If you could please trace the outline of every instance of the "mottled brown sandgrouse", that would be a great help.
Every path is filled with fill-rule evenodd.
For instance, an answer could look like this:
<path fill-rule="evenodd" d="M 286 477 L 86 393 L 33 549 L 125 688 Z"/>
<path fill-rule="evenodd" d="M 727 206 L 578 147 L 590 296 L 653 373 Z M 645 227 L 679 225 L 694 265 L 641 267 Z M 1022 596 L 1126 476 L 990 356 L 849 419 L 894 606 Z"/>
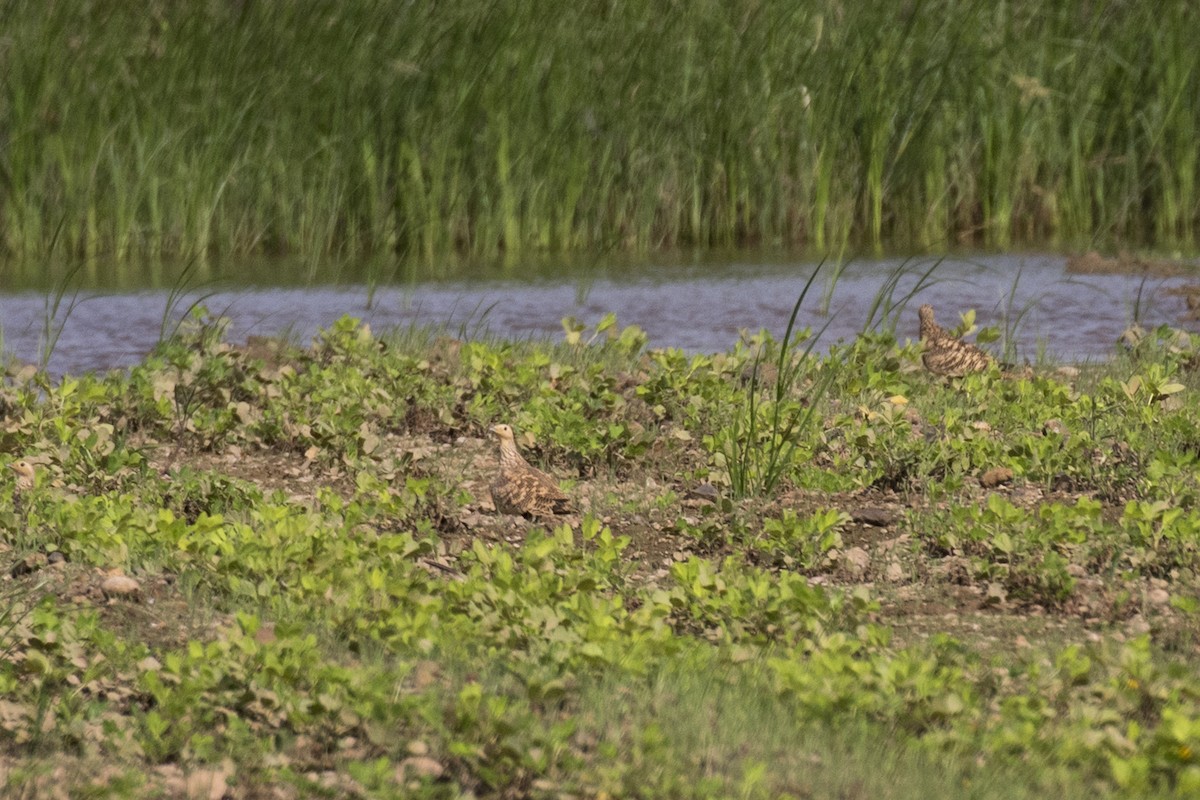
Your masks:
<path fill-rule="evenodd" d="M 918 311 L 920 326 L 920 339 L 923 345 L 922 360 L 925 367 L 929 372 L 946 377 L 961 377 L 967 374 L 986 370 L 995 361 L 990 355 L 977 347 L 952 336 L 935 322 L 934 311 L 931 305 L 923 304 Z"/>
<path fill-rule="evenodd" d="M 570 503 L 553 478 L 529 464 L 517 449 L 512 428 L 506 424 L 498 424 L 490 429 L 499 442 L 499 476 L 491 485 L 491 494 L 498 513 L 535 517 L 545 517 L 570 512 Z"/>

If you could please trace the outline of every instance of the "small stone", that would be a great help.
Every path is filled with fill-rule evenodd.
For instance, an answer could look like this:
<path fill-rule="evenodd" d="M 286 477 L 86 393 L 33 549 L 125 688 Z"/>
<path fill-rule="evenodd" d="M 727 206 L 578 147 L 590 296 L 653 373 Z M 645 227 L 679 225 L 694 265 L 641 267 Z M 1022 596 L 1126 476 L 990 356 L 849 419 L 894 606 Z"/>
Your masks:
<path fill-rule="evenodd" d="M 719 497 L 719 491 L 713 484 L 705 482 L 694 487 L 688 491 L 688 496 L 691 498 L 715 502 Z"/>
<path fill-rule="evenodd" d="M 1168 604 L 1170 600 L 1170 594 L 1167 590 L 1159 588 L 1152 588 L 1147 594 L 1147 598 L 1152 605 L 1161 606 Z"/>
<path fill-rule="evenodd" d="M 1003 604 L 1007 599 L 1007 590 L 1003 585 L 994 581 L 988 583 L 986 594 L 984 602 L 988 605 L 996 605 Z"/>
<path fill-rule="evenodd" d="M 112 596 L 129 596 L 136 595 L 140 590 L 140 584 L 134 579 L 124 575 L 113 575 L 106 578 L 101 584 L 100 588 L 106 594 Z"/>
<path fill-rule="evenodd" d="M 879 527 L 886 527 L 895 523 L 899 514 L 894 510 L 876 507 L 862 507 L 849 512 L 853 521 L 863 524 Z"/>
<path fill-rule="evenodd" d="M 412 778 L 427 778 L 436 780 L 444 774 L 445 768 L 436 760 L 427 756 L 412 756 L 402 760 L 397 766 L 395 772 L 395 778 L 397 782 L 403 784 Z"/>
<path fill-rule="evenodd" d="M 985 488 L 993 488 L 997 486 L 1011 482 L 1013 480 L 1014 474 L 1011 469 L 1003 467 L 994 467 L 984 472 L 980 479 L 980 484 Z"/>
<path fill-rule="evenodd" d="M 185 796 L 191 800 L 221 800 L 228 791 L 226 771 L 219 769 L 199 769 L 187 775 L 186 780 Z"/>
<path fill-rule="evenodd" d="M 887 567 L 885 577 L 888 582 L 895 583 L 900 582 L 904 576 L 904 571 L 902 565 L 897 561 L 891 561 Z"/>
<path fill-rule="evenodd" d="M 851 547 L 844 552 L 842 559 L 848 572 L 852 575 L 859 576 L 865 573 L 870 563 L 870 554 L 864 549 L 860 547 Z"/>
<path fill-rule="evenodd" d="M 437 683 L 441 677 L 441 668 L 438 662 L 430 660 L 420 660 L 413 665 L 412 676 L 412 682 L 415 689 L 421 692 Z M 422 755 L 417 752 L 413 755 Z"/>

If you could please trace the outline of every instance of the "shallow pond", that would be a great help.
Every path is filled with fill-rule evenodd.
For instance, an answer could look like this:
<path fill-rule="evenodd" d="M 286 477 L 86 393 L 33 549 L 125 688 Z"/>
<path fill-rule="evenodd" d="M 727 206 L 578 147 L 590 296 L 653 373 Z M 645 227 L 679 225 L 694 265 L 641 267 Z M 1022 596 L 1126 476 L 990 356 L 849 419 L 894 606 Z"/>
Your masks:
<path fill-rule="evenodd" d="M 45 288 L 0 295 L 0 323 L 5 351 L 35 364 L 46 341 L 54 341 L 48 365 L 54 375 L 127 366 L 139 361 L 193 300 L 203 297 L 208 310 L 231 317 L 230 340 L 243 341 L 247 335 L 287 335 L 302 343 L 343 315 L 359 317 L 379 333 L 398 326 L 443 326 L 452 335 L 493 335 L 514 338 L 562 336 L 561 319 L 570 315 L 591 326 L 608 312 L 616 312 L 620 325 L 637 324 L 646 330 L 652 347 L 677 347 L 692 351 L 725 351 L 736 341 L 740 330 L 766 328 L 780 335 L 815 263 L 727 260 L 717 263 L 617 265 L 541 270 L 534 280 L 520 280 L 489 273 L 470 278 L 412 279 L 396 282 L 210 288 L 177 297 L 168 289 L 115 290 L 85 289 L 65 293 L 53 315 L 54 291 Z M 957 324 L 959 310 L 977 309 L 977 323 L 1013 331 L 1019 360 L 1034 360 L 1041 350 L 1061 361 L 1101 360 L 1114 352 L 1116 338 L 1136 316 L 1147 326 L 1163 323 L 1193 328 L 1184 300 L 1171 291 L 1195 282 L 1189 278 L 1067 274 L 1065 258 L 1035 254 L 944 258 L 860 260 L 849 263 L 835 279 L 831 265 L 822 266 L 803 304 L 798 323 L 816 330 L 825 327 L 821 342 L 852 338 L 867 325 L 872 306 L 893 279 L 895 301 L 921 287 L 897 319 L 897 337 L 916 338 L 916 304 L 932 302 L 943 325 Z"/>

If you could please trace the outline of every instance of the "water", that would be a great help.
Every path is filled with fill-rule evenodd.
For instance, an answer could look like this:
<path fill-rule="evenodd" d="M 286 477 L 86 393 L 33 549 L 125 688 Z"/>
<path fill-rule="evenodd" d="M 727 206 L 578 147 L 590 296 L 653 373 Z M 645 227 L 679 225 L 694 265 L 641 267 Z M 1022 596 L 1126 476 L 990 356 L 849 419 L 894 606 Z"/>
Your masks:
<path fill-rule="evenodd" d="M 350 285 L 261 286 L 194 293 L 172 304 L 170 290 L 82 291 L 65 295 L 51 329 L 59 332 L 48 366 L 54 375 L 129 366 L 139 361 L 158 341 L 166 319 L 168 328 L 202 293 L 208 310 L 231 317 L 230 341 L 240 342 L 249 335 L 288 336 L 303 343 L 345 314 L 367 321 L 375 332 L 406 326 L 444 326 L 453 336 L 489 334 L 510 338 L 556 338 L 562 335 L 561 318 L 570 315 L 592 326 L 608 312 L 616 312 L 620 325 L 637 324 L 647 331 L 651 347 L 676 347 L 695 352 L 728 350 L 742 331 L 766 328 L 781 335 L 795 301 L 816 264 L 730 260 L 723 263 L 589 266 L 589 270 L 542 271 L 534 281 L 492 276 L 471 279 L 411 280 L 401 285 Z M 850 262 L 834 284 L 831 265 L 824 265 L 803 306 L 798 323 L 816 330 L 828 323 L 822 342 L 853 338 L 864 326 L 871 305 L 894 270 L 903 269 L 894 297 L 902 297 L 933 266 L 928 282 L 901 316 L 896 331 L 900 339 L 917 337 L 915 305 L 932 302 L 945 326 L 957 324 L 959 311 L 975 307 L 980 325 L 1015 323 L 1019 359 L 1034 359 L 1041 348 L 1059 361 L 1099 360 L 1112 354 L 1118 337 L 1138 311 L 1144 325 L 1190 326 L 1184 301 L 1168 291 L 1193 282 L 1181 277 L 1154 278 L 1126 275 L 1067 275 L 1063 257 L 1032 255 Z M 0 318 L 6 351 L 24 361 L 37 363 L 53 293 L 46 289 L 0 296 Z"/>

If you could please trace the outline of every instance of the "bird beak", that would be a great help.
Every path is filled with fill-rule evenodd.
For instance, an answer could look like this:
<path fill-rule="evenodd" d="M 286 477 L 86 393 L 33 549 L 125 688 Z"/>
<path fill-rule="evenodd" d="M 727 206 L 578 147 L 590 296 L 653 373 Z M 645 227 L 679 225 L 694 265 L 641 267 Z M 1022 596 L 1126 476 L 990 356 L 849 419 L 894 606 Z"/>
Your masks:
<path fill-rule="evenodd" d="M 7 465 L 9 469 L 10 469 L 14 471 L 19 471 L 18 467 L 15 463 L 11 463 Z"/>

